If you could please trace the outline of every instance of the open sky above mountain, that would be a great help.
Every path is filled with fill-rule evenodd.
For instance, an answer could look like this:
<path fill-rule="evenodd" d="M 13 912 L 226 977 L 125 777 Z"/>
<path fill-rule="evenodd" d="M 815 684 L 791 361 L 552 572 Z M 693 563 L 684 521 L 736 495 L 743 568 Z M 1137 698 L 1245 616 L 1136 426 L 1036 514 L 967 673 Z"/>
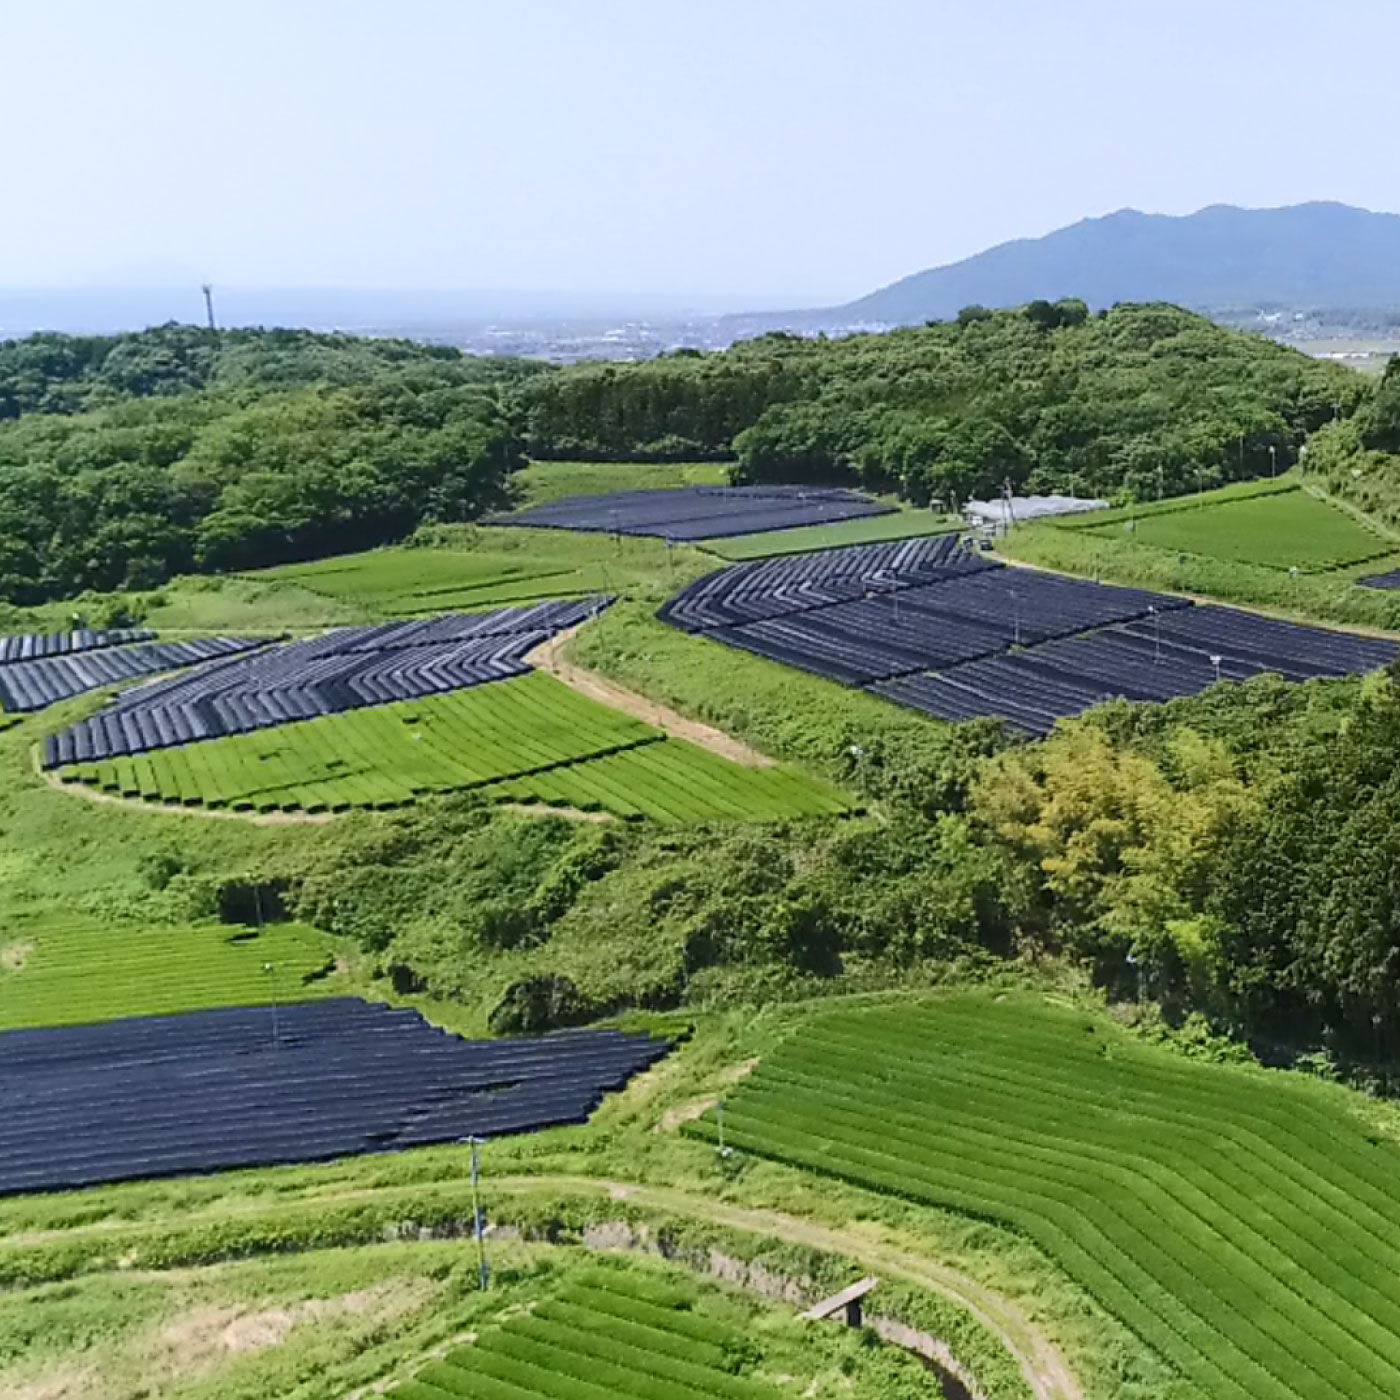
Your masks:
<path fill-rule="evenodd" d="M 1400 10 L 1389 0 L 1358 0 L 1340 9 L 1290 0 L 1181 0 L 1169 6 L 1104 0 L 994 0 L 977 6 L 942 0 L 711 0 L 698 6 L 648 0 L 522 0 L 507 6 L 480 0 L 247 0 L 195 6 L 175 0 L 51 0 L 0 15 L 0 111 L 8 131 L 5 218 L 0 220 L 0 286 L 150 285 L 211 279 L 225 286 L 516 289 L 581 296 L 659 296 L 703 308 L 834 304 L 917 270 L 1126 205 L 1178 214 L 1218 201 L 1266 206 L 1327 197 L 1378 209 L 1395 206 L 1395 162 L 1378 136 L 1393 118 L 1391 57 L 1400 43 Z"/>

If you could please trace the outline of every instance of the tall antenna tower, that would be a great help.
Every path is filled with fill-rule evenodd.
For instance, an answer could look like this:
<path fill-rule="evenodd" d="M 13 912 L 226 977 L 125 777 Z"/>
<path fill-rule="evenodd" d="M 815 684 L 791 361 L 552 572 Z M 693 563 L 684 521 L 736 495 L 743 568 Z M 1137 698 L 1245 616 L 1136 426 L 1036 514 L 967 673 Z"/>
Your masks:
<path fill-rule="evenodd" d="M 212 284 L 205 283 L 201 286 L 206 305 L 208 327 L 211 332 L 217 332 L 217 327 L 215 317 L 212 292 L 213 292 Z"/>

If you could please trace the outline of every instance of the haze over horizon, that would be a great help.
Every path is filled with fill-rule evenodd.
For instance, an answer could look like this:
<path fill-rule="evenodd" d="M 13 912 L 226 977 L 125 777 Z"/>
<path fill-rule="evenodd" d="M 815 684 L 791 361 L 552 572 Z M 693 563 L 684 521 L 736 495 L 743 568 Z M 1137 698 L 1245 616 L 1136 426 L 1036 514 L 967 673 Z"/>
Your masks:
<path fill-rule="evenodd" d="M 1153 12 L 1090 0 L 1047 11 L 1025 0 L 970 6 L 877 0 L 857 13 L 834 0 L 715 0 L 702 10 L 611 0 L 581 10 L 558 0 L 524 0 L 515 7 L 409 0 L 392 11 L 357 0 L 194 7 L 144 0 L 116 9 L 88 0 L 60 0 L 0 17 L 0 112 L 22 139 L 9 149 L 10 216 L 0 221 L 0 288 L 178 286 L 451 290 L 730 309 L 841 303 L 915 271 L 1127 206 L 1177 215 L 1217 202 L 1261 207 L 1328 198 L 1379 210 L 1395 205 L 1395 169 L 1347 131 L 1380 130 L 1391 115 L 1388 56 L 1400 39 L 1400 10 L 1379 0 L 1361 0 L 1341 12 L 1261 0 L 1189 1 Z M 1324 50 L 1348 62 L 1316 65 Z"/>

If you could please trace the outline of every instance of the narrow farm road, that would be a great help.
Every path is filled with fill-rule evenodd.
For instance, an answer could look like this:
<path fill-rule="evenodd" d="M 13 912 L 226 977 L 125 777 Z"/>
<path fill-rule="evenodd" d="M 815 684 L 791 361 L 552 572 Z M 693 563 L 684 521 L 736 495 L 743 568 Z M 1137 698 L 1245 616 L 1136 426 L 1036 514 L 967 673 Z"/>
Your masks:
<path fill-rule="evenodd" d="M 550 674 L 567 686 L 592 699 L 647 723 L 671 736 L 689 741 L 722 757 L 751 768 L 774 767 L 775 761 L 727 733 L 698 721 L 688 719 L 671 709 L 623 687 L 603 676 L 565 659 L 562 650 L 579 629 L 575 627 L 560 633 L 542 644 L 524 658 L 527 664 Z"/>
<path fill-rule="evenodd" d="M 494 1178 L 491 1191 L 524 1192 L 545 1188 L 605 1194 L 610 1198 L 705 1221 L 728 1228 L 774 1237 L 849 1258 L 871 1273 L 906 1282 L 939 1293 L 964 1307 L 1001 1340 L 1017 1361 L 1037 1400 L 1084 1400 L 1083 1391 L 1061 1351 L 1017 1305 L 966 1276 L 857 1228 L 835 1228 L 779 1211 L 749 1208 L 671 1188 L 577 1176 L 562 1175 Z"/>

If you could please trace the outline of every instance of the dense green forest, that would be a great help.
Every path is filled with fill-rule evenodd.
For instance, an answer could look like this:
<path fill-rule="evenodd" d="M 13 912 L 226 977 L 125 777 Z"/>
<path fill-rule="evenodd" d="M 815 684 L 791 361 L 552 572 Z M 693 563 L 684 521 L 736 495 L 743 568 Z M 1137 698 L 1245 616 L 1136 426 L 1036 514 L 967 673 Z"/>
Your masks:
<path fill-rule="evenodd" d="M 1281 470 L 1294 461 L 1307 433 L 1360 405 L 1368 389 L 1359 376 L 1167 305 L 1125 305 L 1091 317 L 1080 302 L 1036 303 L 1011 313 L 969 308 L 954 322 L 832 341 L 772 334 L 711 355 L 683 351 L 636 366 L 585 365 L 522 384 L 528 451 L 541 457 L 737 456 L 736 477 L 746 481 L 846 480 L 898 491 L 918 503 L 996 493 L 1007 478 L 1018 488 L 1149 500 Z"/>
<path fill-rule="evenodd" d="M 1342 430 L 1382 446 L 1398 438 L 1393 378 L 1374 393 L 1360 377 L 1167 306 L 1123 306 L 1093 317 L 1076 301 L 993 313 L 970 307 L 953 323 L 831 342 L 773 334 L 710 356 L 684 351 L 635 366 L 589 365 L 561 370 L 521 361 L 472 359 L 445 347 L 290 331 L 210 331 L 176 325 L 118 337 L 39 336 L 0 345 L 0 602 L 29 603 L 95 590 L 154 587 L 178 572 L 242 569 L 364 547 L 404 536 L 422 523 L 465 521 L 502 502 L 526 452 L 545 458 L 731 458 L 741 481 L 852 480 L 924 503 L 996 492 L 1007 478 L 1019 488 L 1145 499 L 1280 470 L 1297 458 L 1306 434 L 1340 415 Z"/>
<path fill-rule="evenodd" d="M 506 481 L 523 461 L 507 401 L 510 384 L 535 370 L 523 362 L 481 360 L 411 343 L 285 331 L 209 331 L 174 326 L 113 338 L 45 336 L 0 345 L 0 601 L 30 603 L 92 590 L 150 587 L 184 571 L 244 568 L 353 549 L 401 537 L 425 521 L 462 521 L 503 500 Z"/>

